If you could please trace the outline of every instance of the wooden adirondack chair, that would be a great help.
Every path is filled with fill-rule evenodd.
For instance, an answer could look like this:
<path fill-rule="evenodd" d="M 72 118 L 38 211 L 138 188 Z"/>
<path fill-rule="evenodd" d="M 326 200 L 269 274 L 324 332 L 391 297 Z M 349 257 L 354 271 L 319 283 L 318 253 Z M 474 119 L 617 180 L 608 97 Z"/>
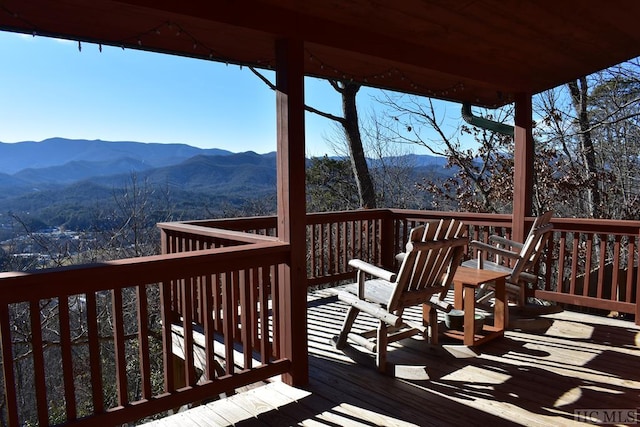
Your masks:
<path fill-rule="evenodd" d="M 386 370 L 387 344 L 421 333 L 427 335 L 428 329 L 425 325 L 403 320 L 402 316 L 404 308 L 428 302 L 436 309 L 451 310 L 450 306 L 443 301 L 450 286 L 456 269 L 462 259 L 464 247 L 468 242 L 465 226 L 459 221 L 450 218 L 438 221 L 432 221 L 411 231 L 404 258 L 397 274 L 356 259 L 350 261 L 350 265 L 358 269 L 357 276 L 357 283 L 347 286 L 338 295 L 340 300 L 350 304 L 341 332 L 334 338 L 337 349 L 346 347 L 348 338 L 375 353 L 378 370 L 382 372 Z M 365 312 L 379 320 L 378 328 L 359 334 L 350 332 L 359 312 Z M 433 308 L 429 313 L 429 321 L 432 331 L 430 337 L 437 333 L 437 312 Z M 375 279 L 366 280 L 366 276 L 375 276 Z"/>
<path fill-rule="evenodd" d="M 535 267 L 550 236 L 553 225 L 549 223 L 553 215 L 553 211 L 548 211 L 536 218 L 524 242 L 520 243 L 495 235 L 490 236 L 487 243 L 473 240 L 469 245 L 470 251 L 475 250 L 477 254 L 476 258 L 463 262 L 463 266 L 467 267 L 487 269 L 497 271 L 508 272 L 510 276 L 506 277 L 506 290 L 511 299 L 517 301 L 518 307 L 524 307 L 526 298 L 526 291 L 525 287 L 531 284 L 535 286 L 539 278 L 536 274 Z M 491 283 L 477 291 L 476 298 L 477 303 L 483 303 L 490 299 L 493 294 L 490 288 Z M 487 260 L 487 255 L 492 256 L 492 261 Z"/>

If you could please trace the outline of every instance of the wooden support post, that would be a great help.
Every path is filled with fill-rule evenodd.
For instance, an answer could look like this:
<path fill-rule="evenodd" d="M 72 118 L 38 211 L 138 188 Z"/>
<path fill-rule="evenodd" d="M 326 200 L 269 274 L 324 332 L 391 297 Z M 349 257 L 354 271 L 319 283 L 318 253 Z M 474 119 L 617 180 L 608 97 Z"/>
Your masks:
<path fill-rule="evenodd" d="M 534 144 L 532 132 L 532 99 L 530 94 L 521 94 L 517 95 L 515 103 L 515 125 L 514 138 L 515 142 L 514 159 L 513 217 L 512 239 L 522 243 L 527 233 L 525 222 L 525 218 L 532 215 L 534 160 Z"/>
<path fill-rule="evenodd" d="M 290 263 L 281 267 L 280 274 L 279 295 L 281 311 L 280 334 L 281 355 L 292 361 L 291 373 L 284 375 L 283 380 L 290 385 L 303 385 L 308 383 L 308 361 L 306 307 L 307 278 L 306 263 L 305 143 L 304 104 L 304 46 L 301 40 L 284 39 L 276 41 L 276 88 L 277 140 L 278 238 L 290 244 Z"/>
<path fill-rule="evenodd" d="M 635 324 L 640 326 L 640 274 L 636 274 L 635 293 Z M 633 265 L 630 265 L 628 274 L 633 275 Z M 633 301 L 632 299 L 629 300 Z M 640 238 L 640 232 L 639 235 Z"/>

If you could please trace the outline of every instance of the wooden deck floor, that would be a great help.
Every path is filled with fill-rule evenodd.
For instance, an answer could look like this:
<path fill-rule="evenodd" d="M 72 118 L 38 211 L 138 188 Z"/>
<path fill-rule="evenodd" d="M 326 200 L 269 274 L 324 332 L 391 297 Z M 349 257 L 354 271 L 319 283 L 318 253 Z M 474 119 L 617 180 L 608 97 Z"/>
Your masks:
<path fill-rule="evenodd" d="M 374 368 L 372 355 L 350 347 L 345 353 L 332 348 L 330 340 L 339 330 L 346 308 L 328 290 L 309 294 L 308 320 L 309 342 L 310 384 L 302 389 L 289 387 L 277 382 L 153 422 L 152 426 L 279 426 L 294 425 L 317 426 L 373 426 L 516 425 L 539 426 L 580 425 L 574 414 L 577 409 L 640 409 L 640 328 L 632 322 L 565 311 L 535 316 L 511 316 L 513 327 L 502 338 L 472 349 L 443 338 L 437 347 L 415 338 L 403 341 L 389 349 L 389 359 L 396 367 L 393 375 L 380 375 Z M 409 314 L 417 319 L 421 314 L 417 311 Z M 358 325 L 367 326 L 366 320 Z"/>

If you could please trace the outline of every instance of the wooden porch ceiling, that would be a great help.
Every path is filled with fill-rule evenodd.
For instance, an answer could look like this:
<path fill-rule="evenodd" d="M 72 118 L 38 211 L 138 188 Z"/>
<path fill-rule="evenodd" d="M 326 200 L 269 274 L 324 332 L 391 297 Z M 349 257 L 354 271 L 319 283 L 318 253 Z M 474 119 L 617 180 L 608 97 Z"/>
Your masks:
<path fill-rule="evenodd" d="M 305 41 L 305 73 L 310 76 L 350 79 L 372 86 L 487 106 L 497 106 L 512 102 L 515 93 L 536 93 L 640 55 L 640 27 L 636 22 L 640 12 L 640 2 L 633 0 L 603 2 L 599 0 L 541 0 L 534 2 L 491 0 L 446 1 L 320 0 L 191 1 L 147 0 L 3 0 L 0 4 L 0 29 L 162 52 L 266 68 L 275 66 L 274 41 L 285 36 Z"/>

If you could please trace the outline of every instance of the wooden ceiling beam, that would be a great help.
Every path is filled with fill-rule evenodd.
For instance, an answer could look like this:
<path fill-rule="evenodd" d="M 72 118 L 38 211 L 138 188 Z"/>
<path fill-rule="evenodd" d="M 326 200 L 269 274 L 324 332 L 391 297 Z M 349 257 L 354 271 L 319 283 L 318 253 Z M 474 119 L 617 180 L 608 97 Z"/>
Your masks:
<path fill-rule="evenodd" d="M 351 51 L 408 65 L 451 75 L 464 79 L 483 82 L 494 85 L 500 84 L 507 90 L 522 90 L 529 87 L 531 83 L 530 79 L 523 80 L 508 71 L 499 69 L 496 63 L 479 61 L 462 53 L 439 49 L 426 45 L 396 38 L 391 35 L 342 24 L 312 16 L 299 14 L 294 11 L 256 2 L 233 2 L 229 1 L 212 3 L 203 0 L 188 2 L 178 2 L 167 0 L 122 0 L 122 2 L 136 6 L 163 10 L 169 13 L 256 30 L 279 37 L 299 39 L 312 43 L 320 44 L 344 51 Z M 330 64 L 339 69 L 339 64 Z"/>

